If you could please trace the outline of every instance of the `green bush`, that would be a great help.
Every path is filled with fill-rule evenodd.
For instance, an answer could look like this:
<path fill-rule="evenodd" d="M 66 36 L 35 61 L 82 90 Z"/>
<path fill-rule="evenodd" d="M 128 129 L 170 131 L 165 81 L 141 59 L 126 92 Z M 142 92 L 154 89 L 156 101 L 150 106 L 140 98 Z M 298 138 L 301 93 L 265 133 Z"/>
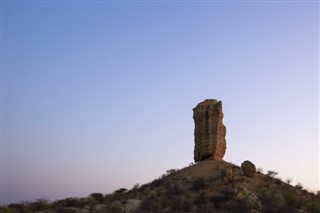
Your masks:
<path fill-rule="evenodd" d="M 268 190 L 266 191 L 262 191 L 264 192 L 260 193 L 260 200 L 261 202 L 264 206 L 264 210 L 266 210 L 268 212 L 276 212 L 280 209 L 282 209 L 285 203 L 285 201 L 284 197 L 280 191 L 272 190 Z"/>
<path fill-rule="evenodd" d="M 320 200 L 314 200 L 308 203 L 307 202 L 307 206 L 311 213 L 320 213 Z"/>
<path fill-rule="evenodd" d="M 286 204 L 290 206 L 295 208 L 299 208 L 300 206 L 300 201 L 297 195 L 293 193 L 285 193 L 283 196 Z"/>

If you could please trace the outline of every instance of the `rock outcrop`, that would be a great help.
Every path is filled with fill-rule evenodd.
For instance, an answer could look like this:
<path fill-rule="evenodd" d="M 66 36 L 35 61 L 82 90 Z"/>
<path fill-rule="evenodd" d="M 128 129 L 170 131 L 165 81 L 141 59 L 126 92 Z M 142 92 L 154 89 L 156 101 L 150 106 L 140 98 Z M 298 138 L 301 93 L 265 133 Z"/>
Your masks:
<path fill-rule="evenodd" d="M 224 169 L 221 171 L 221 175 L 223 183 L 226 185 L 228 185 L 233 179 L 234 181 L 234 177 L 233 173 L 232 168 L 228 168 Z"/>
<path fill-rule="evenodd" d="M 222 102 L 214 99 L 207 99 L 196 106 L 193 110 L 193 116 L 195 124 L 195 129 L 194 133 L 195 139 L 194 158 L 195 162 L 201 161 L 206 159 L 221 160 L 225 154 L 226 146 L 226 142 L 225 138 L 226 134 L 226 127 L 223 125 L 222 118 L 223 120 Z"/>
<path fill-rule="evenodd" d="M 256 174 L 256 169 L 255 165 L 251 162 L 247 160 L 245 161 L 241 164 L 241 170 L 242 172 L 245 176 L 253 178 Z"/>
<path fill-rule="evenodd" d="M 249 210 L 250 208 L 250 212 L 261 212 L 262 207 L 259 199 L 257 195 L 243 186 L 241 186 L 237 189 L 236 194 L 236 199 L 239 206 L 237 207 L 243 208 Z"/>

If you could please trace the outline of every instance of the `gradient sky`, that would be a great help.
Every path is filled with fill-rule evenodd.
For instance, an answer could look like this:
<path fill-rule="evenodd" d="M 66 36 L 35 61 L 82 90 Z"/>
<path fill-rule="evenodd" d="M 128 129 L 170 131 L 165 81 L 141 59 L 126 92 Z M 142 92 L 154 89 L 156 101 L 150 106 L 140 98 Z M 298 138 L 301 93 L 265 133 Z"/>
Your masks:
<path fill-rule="evenodd" d="M 224 160 L 240 165 L 244 160 L 250 160 L 265 171 L 275 169 L 283 180 L 290 177 L 294 183 L 301 182 L 308 190 L 319 190 L 319 5 L 316 1 L 259 1 L 187 1 L 162 2 L 158 1 L 1 1 L 2 33 L 1 51 L 2 94 L 1 177 L 1 204 L 39 198 L 56 199 L 75 196 L 85 196 L 93 192 L 109 193 L 121 187 L 130 188 L 137 183 L 146 183 L 161 175 L 168 169 L 185 167 L 193 161 L 194 135 L 193 108 L 200 102 L 209 98 L 222 99 L 227 131 L 227 151 Z"/>

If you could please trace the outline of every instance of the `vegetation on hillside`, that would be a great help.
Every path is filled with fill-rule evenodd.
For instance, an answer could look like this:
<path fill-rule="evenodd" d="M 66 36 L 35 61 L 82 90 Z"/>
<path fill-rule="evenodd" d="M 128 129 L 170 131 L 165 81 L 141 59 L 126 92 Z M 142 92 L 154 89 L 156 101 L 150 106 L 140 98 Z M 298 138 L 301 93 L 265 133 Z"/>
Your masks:
<path fill-rule="evenodd" d="M 142 185 L 136 184 L 130 190 L 123 188 L 117 190 L 110 194 L 94 193 L 85 198 L 68 198 L 51 202 L 45 199 L 40 199 L 33 202 L 23 202 L 16 204 L 11 204 L 0 208 L 0 213 L 27 213 L 31 212 L 48 213 L 54 212 L 61 213 L 86 212 L 91 213 L 120 213 L 129 212 L 133 213 L 168 212 L 178 213 L 187 212 L 212 213 L 235 212 L 239 213 L 256 212 L 269 213 L 273 212 L 286 213 L 301 212 L 320 213 L 320 190 L 317 193 L 307 192 L 300 183 L 294 186 L 290 185 L 291 179 L 284 181 L 277 177 L 278 173 L 274 171 L 270 170 L 263 174 L 260 168 L 254 177 L 248 177 L 242 174 L 240 167 L 222 161 L 218 162 L 212 162 L 206 166 L 204 163 L 199 163 L 180 170 L 172 169 L 165 174 L 149 183 Z M 204 175 L 198 171 L 205 171 Z"/>

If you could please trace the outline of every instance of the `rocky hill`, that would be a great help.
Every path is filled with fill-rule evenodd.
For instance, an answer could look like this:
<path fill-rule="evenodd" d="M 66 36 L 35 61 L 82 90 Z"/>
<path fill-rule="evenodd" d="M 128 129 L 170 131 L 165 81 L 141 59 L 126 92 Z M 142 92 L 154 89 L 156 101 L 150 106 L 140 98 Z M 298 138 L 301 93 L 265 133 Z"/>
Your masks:
<path fill-rule="evenodd" d="M 241 167 L 221 160 L 206 160 L 189 166 L 180 170 L 171 169 L 165 174 L 149 183 L 140 186 L 136 185 L 130 190 L 121 188 L 110 194 L 93 193 L 89 196 L 85 198 L 69 198 L 52 202 L 41 199 L 31 203 L 12 204 L 5 207 L 1 208 L 0 212 L 36 212 L 41 213 L 48 212 L 67 213 L 80 212 L 87 213 L 91 212 L 100 213 L 157 213 L 167 212 L 180 213 L 184 212 L 203 213 L 215 212 L 218 213 L 231 212 L 238 213 L 265 213 L 273 212 L 286 213 L 300 213 L 305 212 L 316 213 L 320 213 L 320 193 L 311 193 L 303 189 L 302 185 L 293 186 L 289 184 L 290 181 L 284 182 L 275 176 L 278 174 L 274 171 L 269 171 L 264 174 L 251 169 L 255 167 L 247 161 Z"/>
<path fill-rule="evenodd" d="M 196 163 L 180 170 L 171 169 L 165 174 L 149 183 L 140 186 L 136 185 L 130 190 L 121 188 L 110 194 L 92 193 L 88 198 L 69 198 L 52 202 L 42 199 L 29 203 L 12 204 L 6 207 L 0 208 L 0 212 L 30 212 L 49 213 L 53 212 L 62 213 L 74 212 L 93 213 L 163 213 L 167 212 L 180 213 L 184 212 L 203 213 L 209 213 L 213 212 L 220 213 L 277 213 L 300 213 L 305 212 L 320 213 L 320 193 L 311 193 L 303 189 L 301 184 L 292 187 L 290 179 L 285 182 L 276 177 L 278 173 L 270 170 L 263 174 L 261 170 L 257 170 L 254 164 L 249 161 L 244 161 L 239 167 L 223 160 L 226 149 L 226 128 L 223 123 L 222 102 L 214 99 L 207 99 L 196 106 L 193 110 L 193 116 L 195 124 L 195 138 L 194 159 Z"/>

